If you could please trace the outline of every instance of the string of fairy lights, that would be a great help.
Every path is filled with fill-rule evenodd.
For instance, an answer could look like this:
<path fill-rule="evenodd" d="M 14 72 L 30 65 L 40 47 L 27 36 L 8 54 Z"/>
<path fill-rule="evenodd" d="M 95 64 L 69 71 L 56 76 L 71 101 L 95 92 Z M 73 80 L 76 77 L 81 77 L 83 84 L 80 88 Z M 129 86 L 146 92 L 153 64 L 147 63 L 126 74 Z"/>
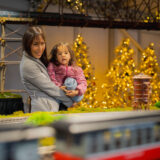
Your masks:
<path fill-rule="evenodd" d="M 85 9 L 84 9 L 82 0 L 67 0 L 67 2 L 72 8 L 76 10 L 80 13 L 84 13 L 85 11 Z"/>
<path fill-rule="evenodd" d="M 71 8 L 76 11 L 80 13 L 84 13 L 85 11 L 85 9 L 84 9 L 82 0 L 66 0 L 65 2 L 67 7 L 67 5 L 70 5 Z M 42 12 L 45 5 L 51 1 L 49 0 L 42 0 L 41 3 L 38 4 L 37 9 L 38 12 Z M 54 2 L 58 4 L 59 2 L 60 1 L 56 1 Z"/>

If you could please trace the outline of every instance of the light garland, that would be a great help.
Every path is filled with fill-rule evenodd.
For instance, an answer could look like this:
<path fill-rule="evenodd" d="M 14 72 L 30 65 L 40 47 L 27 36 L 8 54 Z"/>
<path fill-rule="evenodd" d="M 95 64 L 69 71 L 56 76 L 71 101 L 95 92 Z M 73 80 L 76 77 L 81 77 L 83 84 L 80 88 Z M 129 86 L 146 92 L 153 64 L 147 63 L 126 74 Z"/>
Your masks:
<path fill-rule="evenodd" d="M 69 5 L 76 10 L 81 13 L 84 13 L 85 11 L 84 7 L 83 6 L 83 1 L 81 0 L 66 0 Z"/>
<path fill-rule="evenodd" d="M 145 23 L 152 23 L 156 21 L 157 22 L 158 20 L 158 23 L 160 19 L 160 15 L 159 11 L 156 11 L 154 15 L 150 17 L 151 16 L 147 16 L 144 20 Z"/>

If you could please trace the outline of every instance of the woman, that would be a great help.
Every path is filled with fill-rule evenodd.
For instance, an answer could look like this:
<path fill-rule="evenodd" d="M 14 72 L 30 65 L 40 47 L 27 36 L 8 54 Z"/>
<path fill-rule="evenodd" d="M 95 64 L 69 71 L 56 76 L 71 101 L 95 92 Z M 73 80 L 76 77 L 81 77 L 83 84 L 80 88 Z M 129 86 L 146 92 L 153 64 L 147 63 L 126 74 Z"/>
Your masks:
<path fill-rule="evenodd" d="M 23 37 L 23 56 L 20 65 L 20 74 L 22 82 L 26 90 L 31 98 L 31 112 L 40 111 L 51 111 L 55 112 L 59 110 L 59 105 L 58 101 L 60 100 L 64 105 L 68 107 L 72 106 L 73 103 L 71 99 L 65 95 L 65 93 L 51 81 L 46 68 L 48 63 L 47 58 L 45 39 L 44 34 L 41 28 L 39 27 L 30 27 L 25 33 Z"/>

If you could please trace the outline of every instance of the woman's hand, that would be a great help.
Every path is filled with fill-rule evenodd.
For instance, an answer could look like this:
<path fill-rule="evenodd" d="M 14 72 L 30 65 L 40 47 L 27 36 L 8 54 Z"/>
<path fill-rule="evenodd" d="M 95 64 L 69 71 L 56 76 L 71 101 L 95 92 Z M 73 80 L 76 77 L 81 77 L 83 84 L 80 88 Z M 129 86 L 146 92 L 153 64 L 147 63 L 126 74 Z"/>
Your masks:
<path fill-rule="evenodd" d="M 67 109 L 71 108 L 71 109 L 75 107 L 78 103 L 76 102 L 74 102 L 72 106 Z"/>
<path fill-rule="evenodd" d="M 70 97 L 74 97 L 78 95 L 79 93 L 79 91 L 77 90 L 67 90 L 66 93 L 66 95 Z"/>
<path fill-rule="evenodd" d="M 70 97 L 73 97 L 78 95 L 79 93 L 79 91 L 77 90 L 68 90 L 67 91 L 66 86 L 60 86 L 61 89 L 65 92 L 66 92 L 66 95 Z"/>

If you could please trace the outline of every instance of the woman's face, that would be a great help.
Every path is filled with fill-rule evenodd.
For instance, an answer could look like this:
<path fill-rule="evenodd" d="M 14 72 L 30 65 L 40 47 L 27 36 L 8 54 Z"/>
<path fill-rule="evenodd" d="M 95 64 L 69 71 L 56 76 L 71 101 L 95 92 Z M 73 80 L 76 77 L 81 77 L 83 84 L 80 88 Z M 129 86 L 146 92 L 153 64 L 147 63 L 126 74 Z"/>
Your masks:
<path fill-rule="evenodd" d="M 45 49 L 45 42 L 42 36 L 37 36 L 33 41 L 31 45 L 31 53 L 34 58 L 39 59 L 40 59 Z"/>
<path fill-rule="evenodd" d="M 69 63 L 69 61 L 71 58 L 70 52 L 69 52 L 67 47 L 63 45 L 62 45 L 58 47 L 57 54 L 57 59 L 60 64 L 64 65 L 68 65 Z"/>

